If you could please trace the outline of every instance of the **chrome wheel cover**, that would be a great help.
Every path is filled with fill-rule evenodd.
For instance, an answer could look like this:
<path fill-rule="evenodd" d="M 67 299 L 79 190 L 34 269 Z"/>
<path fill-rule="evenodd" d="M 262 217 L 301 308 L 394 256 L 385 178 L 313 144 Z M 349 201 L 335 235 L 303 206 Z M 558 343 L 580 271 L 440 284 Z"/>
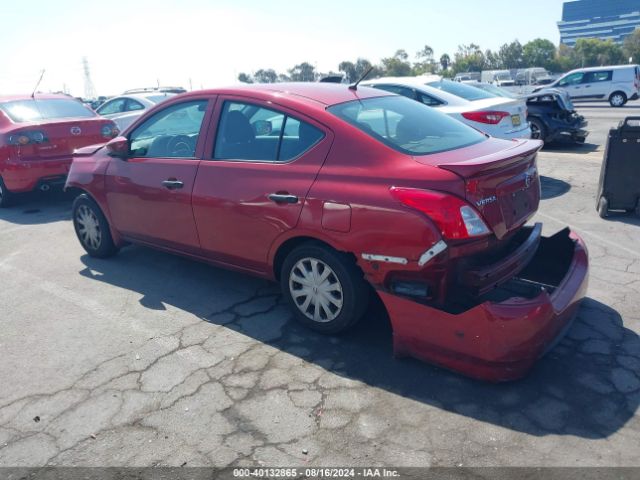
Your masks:
<path fill-rule="evenodd" d="M 291 270 L 289 278 L 289 285 L 290 293 L 297 307 L 307 318 L 320 323 L 327 323 L 338 317 L 342 309 L 343 303 L 343 292 L 341 284 L 335 272 L 324 262 L 315 258 L 308 257 L 299 260 Z"/>
<path fill-rule="evenodd" d="M 80 240 L 86 246 L 92 249 L 96 250 L 101 246 L 102 235 L 98 218 L 92 209 L 85 205 L 81 205 L 77 210 L 75 219 Z"/>
<path fill-rule="evenodd" d="M 621 95 L 614 95 L 611 99 L 611 103 L 615 106 L 620 106 L 624 104 L 624 97 Z"/>

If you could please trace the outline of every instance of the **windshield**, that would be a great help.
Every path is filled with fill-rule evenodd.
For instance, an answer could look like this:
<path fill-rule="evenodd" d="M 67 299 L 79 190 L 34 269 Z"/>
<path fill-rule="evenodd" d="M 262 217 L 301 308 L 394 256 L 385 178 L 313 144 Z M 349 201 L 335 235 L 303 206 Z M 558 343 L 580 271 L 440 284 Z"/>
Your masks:
<path fill-rule="evenodd" d="M 508 91 L 494 85 L 490 84 L 475 84 L 474 87 L 485 91 L 494 95 L 494 96 L 508 98 L 518 98 Z"/>
<path fill-rule="evenodd" d="M 15 122 L 25 122 L 66 118 L 91 118 L 97 115 L 78 101 L 69 99 L 35 99 L 16 100 L 0 104 L 0 109 Z"/>
<path fill-rule="evenodd" d="M 156 95 L 144 97 L 148 100 L 155 104 L 161 103 L 162 102 L 170 98 L 173 95 L 165 94 L 163 95 Z"/>
<path fill-rule="evenodd" d="M 462 148 L 479 143 L 486 140 L 486 136 L 472 128 L 428 106 L 402 96 L 388 96 L 347 102 L 329 107 L 328 111 L 385 144 L 398 151 L 412 155 L 424 155 Z"/>
<path fill-rule="evenodd" d="M 439 89 L 467 100 L 472 101 L 493 98 L 493 95 L 476 88 L 457 82 L 444 80 L 427 83 L 428 86 Z"/>
<path fill-rule="evenodd" d="M 497 80 L 505 80 L 507 81 L 512 80 L 511 76 L 509 72 L 498 72 L 495 76 Z"/>

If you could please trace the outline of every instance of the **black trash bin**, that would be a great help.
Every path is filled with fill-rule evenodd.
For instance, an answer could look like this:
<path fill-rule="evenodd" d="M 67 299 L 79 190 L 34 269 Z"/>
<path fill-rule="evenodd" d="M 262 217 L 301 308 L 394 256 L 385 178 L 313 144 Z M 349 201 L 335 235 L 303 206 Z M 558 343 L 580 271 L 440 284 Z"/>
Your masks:
<path fill-rule="evenodd" d="M 596 208 L 601 218 L 605 218 L 610 210 L 622 210 L 640 215 L 640 117 L 627 117 L 618 127 L 610 130 L 600 174 Z"/>

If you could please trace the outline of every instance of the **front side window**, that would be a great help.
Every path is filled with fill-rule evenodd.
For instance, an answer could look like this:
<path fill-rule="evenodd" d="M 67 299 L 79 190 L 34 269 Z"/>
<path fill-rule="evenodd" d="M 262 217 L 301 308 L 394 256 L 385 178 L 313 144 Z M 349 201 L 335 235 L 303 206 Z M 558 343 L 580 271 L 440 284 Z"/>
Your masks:
<path fill-rule="evenodd" d="M 387 96 L 351 101 L 329 107 L 328 111 L 397 151 L 412 155 L 424 155 L 471 146 L 486 140 L 486 136 L 474 129 L 438 111 L 422 104 L 400 96 Z"/>
<path fill-rule="evenodd" d="M 228 160 L 274 162 L 286 162 L 295 158 L 307 151 L 322 139 L 324 135 L 322 131 L 309 124 L 274 110 L 247 103 L 226 101 L 223 107 L 218 128 L 213 156 L 215 160 Z"/>
<path fill-rule="evenodd" d="M 561 86 L 566 86 L 580 84 L 582 81 L 584 77 L 584 73 L 579 72 L 569 75 L 560 81 L 558 85 Z"/>
<path fill-rule="evenodd" d="M 207 100 L 196 100 L 173 105 L 164 109 L 150 117 L 131 133 L 130 138 L 131 155 L 135 157 L 164 158 L 194 158 L 199 135 L 206 110 Z"/>
<path fill-rule="evenodd" d="M 122 98 L 118 98 L 120 99 L 115 99 L 106 103 L 100 107 L 97 111 L 100 115 L 106 115 L 120 113 L 124 111 L 126 102 L 126 99 Z"/>
<path fill-rule="evenodd" d="M 96 116 L 95 113 L 78 101 L 70 99 L 41 99 L 35 98 L 33 99 L 17 100 L 5 102 L 0 104 L 0 109 L 13 121 L 18 123 L 44 120 L 70 118 L 91 118 Z"/>

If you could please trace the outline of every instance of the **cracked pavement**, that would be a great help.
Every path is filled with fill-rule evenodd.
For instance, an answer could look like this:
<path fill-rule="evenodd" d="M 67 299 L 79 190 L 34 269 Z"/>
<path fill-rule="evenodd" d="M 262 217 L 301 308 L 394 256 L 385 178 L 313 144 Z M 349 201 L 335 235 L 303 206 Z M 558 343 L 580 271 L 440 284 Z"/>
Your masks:
<path fill-rule="evenodd" d="M 618 215 L 602 221 L 595 212 L 595 194 L 603 146 L 548 148 L 539 157 L 544 193 L 538 220 L 544 221 L 547 235 L 568 224 L 583 234 L 590 251 L 592 267 L 588 295 L 567 337 L 541 361 L 526 379 L 503 385 L 483 384 L 411 359 L 394 360 L 391 353 L 390 328 L 380 305 L 373 305 L 358 328 L 342 337 L 322 337 L 294 323 L 274 284 L 140 247 L 128 247 L 112 260 L 97 260 L 84 255 L 70 225 L 70 200 L 61 195 L 31 196 L 21 205 L 0 212 L 0 466 L 182 466 L 276 465 L 282 466 L 639 466 L 640 422 L 640 219 Z M 591 128 L 599 128 L 598 118 L 591 119 Z"/>

